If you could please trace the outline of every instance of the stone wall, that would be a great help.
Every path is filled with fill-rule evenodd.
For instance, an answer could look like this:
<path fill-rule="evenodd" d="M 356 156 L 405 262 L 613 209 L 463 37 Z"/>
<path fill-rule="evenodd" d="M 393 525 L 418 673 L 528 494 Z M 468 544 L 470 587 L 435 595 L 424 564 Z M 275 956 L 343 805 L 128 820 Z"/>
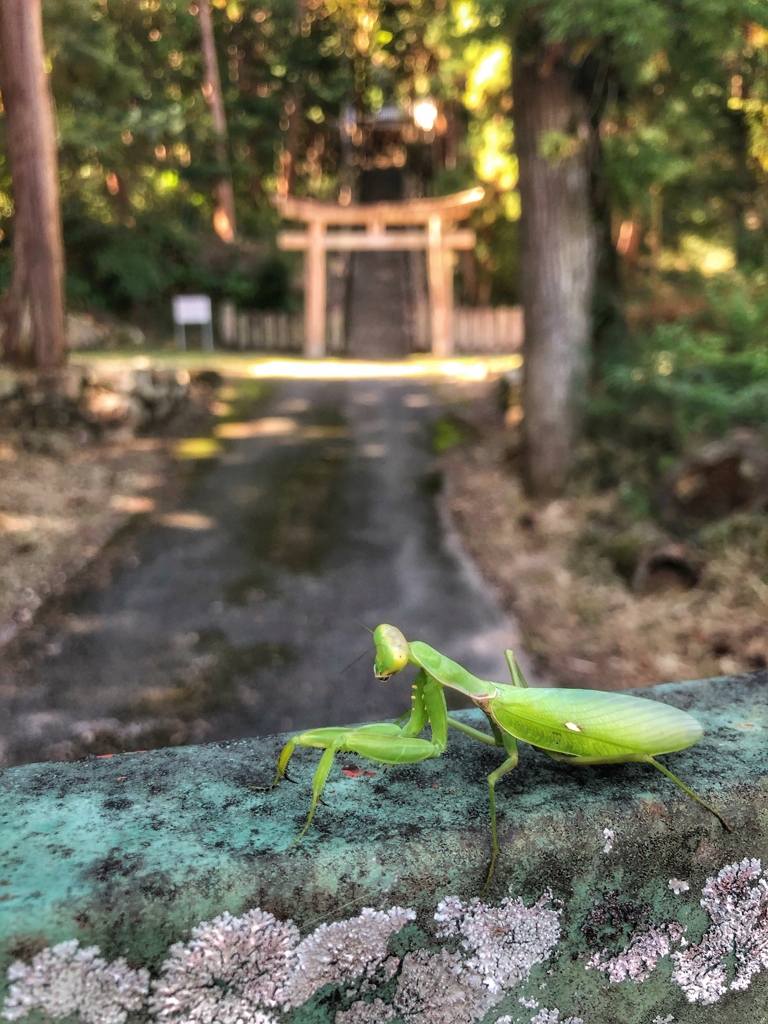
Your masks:
<path fill-rule="evenodd" d="M 7 769 L 0 794 L 0 943 L 6 1019 L 50 1020 L 66 1016 L 99 1024 L 137 1021 L 266 1024 L 273 1022 L 464 1024 L 680 1024 L 724 1019 L 731 1024 L 755 1024 L 768 1018 L 768 779 L 765 753 L 768 673 L 657 687 L 642 694 L 691 711 L 706 726 L 706 737 L 694 747 L 663 759 L 672 770 L 720 809 L 734 826 L 732 834 L 649 765 L 567 768 L 523 747 L 519 767 L 498 785 L 501 855 L 490 890 L 480 897 L 490 852 L 486 776 L 500 763 L 498 752 L 457 733 L 441 759 L 386 771 L 360 758 L 339 754 L 312 827 L 300 845 L 291 845 L 306 817 L 318 751 L 300 749 L 291 764 L 294 783 L 262 791 L 271 779 L 284 736 Z"/>
<path fill-rule="evenodd" d="M 61 370 L 47 373 L 18 371 L 0 366 L 0 426 L 21 430 L 48 429 L 82 429 L 92 433 L 114 437 L 120 434 L 131 434 L 165 421 L 187 402 L 190 376 L 187 371 L 154 367 L 146 360 L 146 365 L 70 364 Z"/>

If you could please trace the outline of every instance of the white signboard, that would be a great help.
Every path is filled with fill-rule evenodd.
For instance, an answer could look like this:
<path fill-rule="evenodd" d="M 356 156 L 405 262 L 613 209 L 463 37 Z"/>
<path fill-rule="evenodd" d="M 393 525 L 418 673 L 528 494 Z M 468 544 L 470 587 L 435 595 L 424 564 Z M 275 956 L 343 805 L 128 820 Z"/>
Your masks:
<path fill-rule="evenodd" d="M 212 323 L 212 309 L 210 296 L 205 295 L 173 296 L 173 312 L 174 322 L 179 325 L 202 325 Z"/>
<path fill-rule="evenodd" d="M 177 349 L 186 350 L 186 325 L 200 325 L 202 329 L 202 340 L 203 348 L 209 351 L 213 349 L 212 308 L 210 296 L 204 295 L 173 296 L 173 316 Z"/>

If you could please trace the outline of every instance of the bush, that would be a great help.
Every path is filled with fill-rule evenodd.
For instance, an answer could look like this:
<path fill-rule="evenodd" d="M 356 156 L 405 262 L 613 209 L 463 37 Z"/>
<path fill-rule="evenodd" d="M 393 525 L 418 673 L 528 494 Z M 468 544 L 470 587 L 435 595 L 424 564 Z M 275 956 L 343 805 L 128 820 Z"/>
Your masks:
<path fill-rule="evenodd" d="M 631 464 L 649 486 L 686 449 L 705 440 L 718 437 L 739 426 L 764 431 L 768 423 L 768 287 L 760 277 L 749 283 L 738 277 L 727 277 L 706 286 L 707 307 L 702 314 L 670 324 L 660 324 L 648 333 L 631 336 L 623 350 L 602 365 L 588 406 L 588 434 L 594 445 L 593 453 L 599 485 L 614 486 L 625 479 Z"/>
<path fill-rule="evenodd" d="M 119 315 L 157 322 L 169 327 L 171 295 L 179 293 L 200 292 L 211 295 L 214 300 L 229 299 L 244 308 L 285 308 L 289 300 L 289 273 L 284 258 L 270 250 L 268 243 L 225 244 L 196 225 L 188 226 L 176 218 L 147 215 L 130 227 L 120 223 L 104 224 L 83 215 L 82 210 L 65 210 L 64 229 L 67 260 L 67 295 L 72 307 L 103 310 Z"/>

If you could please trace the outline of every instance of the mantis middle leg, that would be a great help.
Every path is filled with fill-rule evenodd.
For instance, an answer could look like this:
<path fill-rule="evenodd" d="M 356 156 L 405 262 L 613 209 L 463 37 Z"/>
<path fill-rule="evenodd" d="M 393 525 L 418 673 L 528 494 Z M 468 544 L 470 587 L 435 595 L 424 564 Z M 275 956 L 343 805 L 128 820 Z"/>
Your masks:
<path fill-rule="evenodd" d="M 489 735 L 477 729 L 455 719 L 448 717 L 447 722 L 449 726 L 470 737 L 488 745 L 499 747 L 504 745 L 501 731 L 493 720 L 489 718 L 489 721 L 493 735 Z"/>
<path fill-rule="evenodd" d="M 448 725 L 470 737 L 491 746 L 504 748 L 509 756 L 497 769 L 488 776 L 489 797 L 492 840 L 492 854 L 486 879 L 481 894 L 485 893 L 493 876 L 499 852 L 495 794 L 496 783 L 506 774 L 511 771 L 517 766 L 518 760 L 517 742 L 514 737 L 507 733 L 503 733 L 489 715 L 489 722 L 493 735 L 488 734 L 449 717 Z"/>
<path fill-rule="evenodd" d="M 449 726 L 479 741 L 491 746 L 504 748 L 509 756 L 497 769 L 488 776 L 492 842 L 492 854 L 486 879 L 480 895 L 483 895 L 491 882 L 499 852 L 495 795 L 495 784 L 506 774 L 514 769 L 518 762 L 517 742 L 514 737 L 507 733 L 503 733 L 491 716 L 487 714 L 492 736 L 452 718 L 448 717 L 447 722 Z"/>
<path fill-rule="evenodd" d="M 511 771 L 517 766 L 518 760 L 517 742 L 510 734 L 502 734 L 503 744 L 509 756 L 497 769 L 488 776 L 492 840 L 492 854 L 486 879 L 480 896 L 484 895 L 492 879 L 499 852 L 499 845 L 498 840 L 495 795 L 495 787 L 497 782 L 506 774 Z"/>

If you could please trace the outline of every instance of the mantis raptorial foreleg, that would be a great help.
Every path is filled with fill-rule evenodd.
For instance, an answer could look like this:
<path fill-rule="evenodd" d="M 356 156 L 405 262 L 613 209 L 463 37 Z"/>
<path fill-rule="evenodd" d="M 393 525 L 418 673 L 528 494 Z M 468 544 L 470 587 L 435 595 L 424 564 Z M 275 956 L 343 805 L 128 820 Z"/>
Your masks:
<path fill-rule="evenodd" d="M 286 775 L 288 764 L 297 746 L 319 748 L 324 751 L 314 775 L 310 810 L 304 826 L 294 842 L 299 842 L 310 827 L 337 752 L 355 753 L 386 765 L 414 763 L 439 756 L 445 749 L 447 742 L 448 717 L 443 690 L 426 672 L 420 671 L 413 686 L 412 709 L 404 726 L 393 723 L 373 723 L 353 728 L 322 728 L 308 731 L 290 739 L 284 746 L 278 761 L 277 771 L 272 786 L 277 785 Z M 431 728 L 432 740 L 417 738 L 428 723 Z"/>
<path fill-rule="evenodd" d="M 309 813 L 304 826 L 293 842 L 297 843 L 301 840 L 311 824 L 318 802 L 319 802 L 329 774 L 337 748 L 332 746 L 326 749 L 322 755 L 313 779 L 312 794 L 312 799 Z"/>
<path fill-rule="evenodd" d="M 294 842 L 300 841 L 310 826 L 323 791 L 336 753 L 341 752 L 355 753 L 388 765 L 414 763 L 439 756 L 444 751 L 444 744 L 407 736 L 400 727 L 392 723 L 374 723 L 353 729 L 327 728 L 307 731 L 288 741 L 281 754 L 273 787 L 284 777 L 288 762 L 297 747 L 318 747 L 324 751 L 314 775 L 310 810 L 304 826 Z"/>

